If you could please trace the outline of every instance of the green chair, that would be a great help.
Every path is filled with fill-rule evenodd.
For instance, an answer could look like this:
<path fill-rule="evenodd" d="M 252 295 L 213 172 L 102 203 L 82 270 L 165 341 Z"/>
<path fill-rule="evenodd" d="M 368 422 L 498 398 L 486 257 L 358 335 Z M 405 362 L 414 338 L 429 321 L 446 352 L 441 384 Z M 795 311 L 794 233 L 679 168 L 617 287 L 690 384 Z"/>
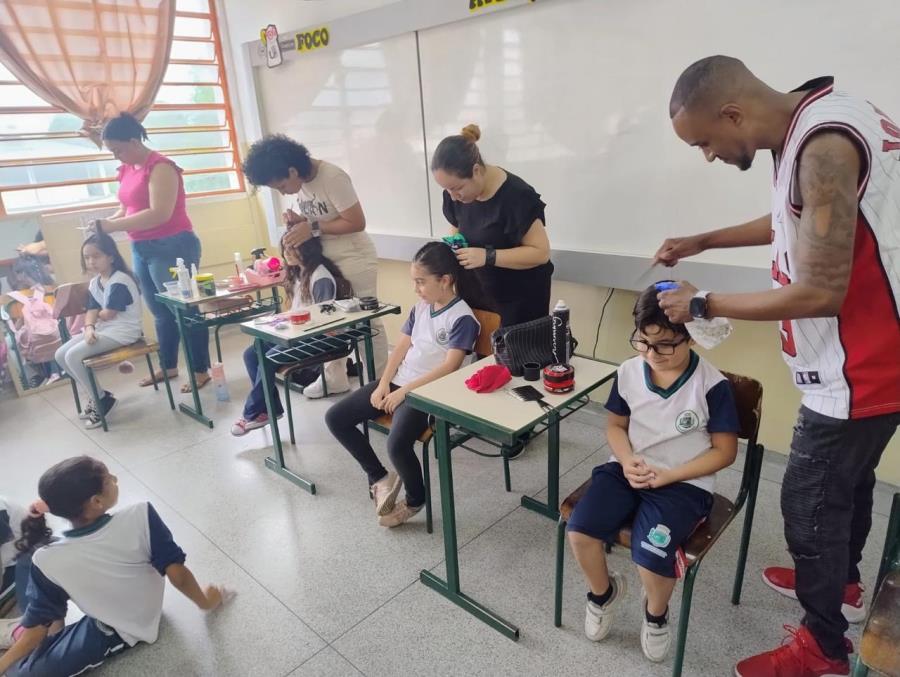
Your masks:
<path fill-rule="evenodd" d="M 762 385 L 754 379 L 726 373 L 734 389 L 740 424 L 739 438 L 747 441 L 742 481 L 734 502 L 716 493 L 710 515 L 694 532 L 683 548 L 687 564 L 685 574 L 672 675 L 679 677 L 682 672 L 694 583 L 703 558 L 746 503 L 744 522 L 732 595 L 732 604 L 739 604 L 764 449 L 757 439 L 761 419 Z M 556 627 L 561 627 L 564 554 L 566 524 L 573 510 L 592 482 L 589 479 L 565 499 L 560 506 L 560 517 L 557 530 L 554 623 Z M 630 549 L 631 535 L 629 527 L 619 532 L 616 544 Z"/>

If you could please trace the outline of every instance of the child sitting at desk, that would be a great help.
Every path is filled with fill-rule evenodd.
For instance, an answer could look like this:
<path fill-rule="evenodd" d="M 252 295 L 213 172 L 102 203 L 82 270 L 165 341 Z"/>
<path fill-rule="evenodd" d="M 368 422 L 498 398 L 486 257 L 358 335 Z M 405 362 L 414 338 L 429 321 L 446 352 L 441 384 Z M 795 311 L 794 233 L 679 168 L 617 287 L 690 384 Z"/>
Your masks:
<path fill-rule="evenodd" d="M 672 324 L 659 307 L 655 285 L 641 293 L 634 307 L 635 328 L 629 343 L 641 354 L 620 364 L 606 407 L 608 411 L 607 439 L 612 452 L 609 462 L 594 468 L 590 487 L 576 506 L 568 523 L 568 539 L 588 583 L 585 634 L 593 641 L 602 641 L 610 630 L 616 610 L 625 596 L 626 580 L 620 573 L 608 571 L 603 542 L 614 543 L 621 527 L 631 525 L 631 553 L 646 594 L 643 600 L 641 644 L 645 656 L 654 663 L 664 660 L 669 648 L 668 605 L 682 560 L 681 547 L 712 508 L 716 472 L 734 463 L 739 425 L 731 384 L 720 372 L 690 349 L 693 343 L 684 324 Z"/>
<path fill-rule="evenodd" d="M 282 257 L 286 265 L 285 292 L 292 311 L 298 310 L 313 303 L 323 303 L 331 301 L 338 297 L 339 286 L 346 290 L 350 287 L 337 265 L 324 256 L 321 241 L 313 237 L 297 247 L 286 246 L 282 241 Z M 242 417 L 233 424 L 230 432 L 235 436 L 243 436 L 252 430 L 269 425 L 261 376 L 255 346 L 251 344 L 244 353 L 244 362 L 253 387 L 247 397 Z M 326 363 L 323 371 L 328 384 L 329 393 L 336 394 L 349 390 L 349 383 L 345 368 L 344 358 Z M 322 374 L 318 380 L 303 390 L 308 397 L 323 396 L 306 392 L 321 393 Z M 277 389 L 273 389 L 271 393 L 278 418 L 284 413 Z"/>
<path fill-rule="evenodd" d="M 395 527 L 406 522 L 421 510 L 425 503 L 425 490 L 421 467 L 414 448 L 415 442 L 427 427 L 428 415 L 405 405 L 404 400 L 408 392 L 458 369 L 466 356 L 473 351 L 480 327 L 469 305 L 458 295 L 457 284 L 462 269 L 452 249 L 444 242 L 429 242 L 418 251 L 411 265 L 411 275 L 419 302 L 412 308 L 380 381 L 373 381 L 332 406 L 326 414 L 326 423 L 338 442 L 348 450 L 367 475 L 381 526 Z M 366 437 L 357 427 L 359 423 L 379 417 L 385 413 L 394 416 L 387 440 L 389 457 L 396 471 L 387 471 L 379 460 Z M 406 487 L 406 499 L 394 503 L 404 483 Z"/>

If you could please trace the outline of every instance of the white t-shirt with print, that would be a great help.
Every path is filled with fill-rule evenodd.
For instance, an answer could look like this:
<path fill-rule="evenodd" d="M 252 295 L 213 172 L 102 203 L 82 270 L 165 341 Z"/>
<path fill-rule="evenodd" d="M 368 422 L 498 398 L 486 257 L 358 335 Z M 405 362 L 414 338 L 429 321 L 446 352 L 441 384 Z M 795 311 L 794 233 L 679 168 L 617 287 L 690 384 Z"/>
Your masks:
<path fill-rule="evenodd" d="M 360 202 L 349 175 L 342 169 L 329 162 L 320 160 L 315 178 L 304 183 L 297 197 L 298 213 L 310 220 L 325 223 L 340 217 L 340 213 Z M 360 232 L 340 235 L 322 233 L 321 238 L 326 256 L 340 265 L 345 250 L 354 250 L 374 254 L 374 247 L 371 240 L 364 230 Z"/>

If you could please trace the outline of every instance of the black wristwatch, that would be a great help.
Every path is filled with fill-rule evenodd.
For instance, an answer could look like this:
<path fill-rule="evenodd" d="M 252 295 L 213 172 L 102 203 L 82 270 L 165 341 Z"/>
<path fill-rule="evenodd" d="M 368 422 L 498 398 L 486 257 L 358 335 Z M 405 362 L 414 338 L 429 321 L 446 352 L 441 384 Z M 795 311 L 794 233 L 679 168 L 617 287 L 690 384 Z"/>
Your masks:
<path fill-rule="evenodd" d="M 486 246 L 485 249 L 486 254 L 485 263 L 485 267 L 494 267 L 496 263 L 496 249 L 492 246 Z"/>
<path fill-rule="evenodd" d="M 706 291 L 700 291 L 692 297 L 689 304 L 689 311 L 692 317 L 696 319 L 708 319 L 708 305 L 707 298 L 710 292 Z"/>

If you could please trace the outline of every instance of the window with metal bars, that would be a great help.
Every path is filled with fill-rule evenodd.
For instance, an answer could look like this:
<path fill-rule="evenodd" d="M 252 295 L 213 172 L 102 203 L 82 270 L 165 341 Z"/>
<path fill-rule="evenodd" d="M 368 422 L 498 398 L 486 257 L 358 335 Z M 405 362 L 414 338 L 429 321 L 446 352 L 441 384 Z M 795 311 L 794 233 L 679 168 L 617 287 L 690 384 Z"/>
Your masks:
<path fill-rule="evenodd" d="M 143 122 L 150 136 L 148 146 L 173 159 L 184 171 L 184 184 L 188 197 L 244 191 L 235 134 L 214 0 L 177 0 L 174 38 L 168 68 L 152 109 Z M 80 119 L 48 104 L 32 93 L 7 70 L 0 65 L 0 215 L 92 208 L 116 203 L 116 170 L 119 163 L 106 151 L 97 149 L 93 142 L 77 133 L 82 124 Z"/>

